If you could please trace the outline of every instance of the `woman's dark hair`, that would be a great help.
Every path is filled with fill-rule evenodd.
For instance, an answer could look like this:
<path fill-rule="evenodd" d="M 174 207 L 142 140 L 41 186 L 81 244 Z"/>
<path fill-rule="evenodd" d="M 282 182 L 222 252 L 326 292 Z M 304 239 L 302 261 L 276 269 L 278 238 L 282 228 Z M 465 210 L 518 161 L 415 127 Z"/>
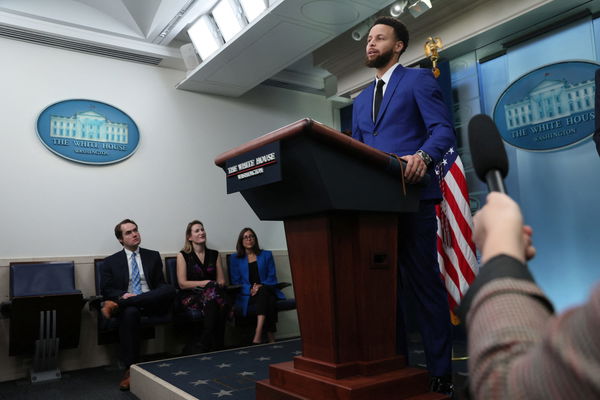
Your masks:
<path fill-rule="evenodd" d="M 243 238 L 245 233 L 248 232 L 253 233 L 255 240 L 252 250 L 256 255 L 260 254 L 261 250 L 259 244 L 257 236 L 253 230 L 253 229 L 249 227 L 244 227 L 240 232 L 237 240 L 236 247 L 236 254 L 238 258 L 242 258 L 246 256 L 245 248 L 243 245 Z"/>

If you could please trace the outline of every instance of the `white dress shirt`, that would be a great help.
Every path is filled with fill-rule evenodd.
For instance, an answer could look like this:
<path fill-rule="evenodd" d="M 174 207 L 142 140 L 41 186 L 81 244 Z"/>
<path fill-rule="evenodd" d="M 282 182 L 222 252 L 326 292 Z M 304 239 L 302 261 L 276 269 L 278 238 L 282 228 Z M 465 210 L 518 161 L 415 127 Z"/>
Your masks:
<path fill-rule="evenodd" d="M 136 259 L 140 276 L 142 292 L 144 293 L 150 291 L 150 289 L 147 283 L 144 272 L 141 258 L 139 253 L 139 249 L 135 252 L 136 256 Z M 132 283 L 131 279 L 132 273 L 131 257 L 133 252 L 129 250 L 124 248 L 126 254 L 128 265 L 129 274 L 129 278 L 128 293 L 133 293 Z"/>
<path fill-rule="evenodd" d="M 401 64 L 397 63 L 392 66 L 384 73 L 382 77 L 378 78 L 376 76 L 375 81 L 375 86 L 373 90 L 373 98 L 372 113 L 374 113 L 374 109 L 375 95 L 378 81 L 382 79 L 385 83 L 383 86 L 382 97 L 384 97 L 392 74 L 395 69 Z"/>

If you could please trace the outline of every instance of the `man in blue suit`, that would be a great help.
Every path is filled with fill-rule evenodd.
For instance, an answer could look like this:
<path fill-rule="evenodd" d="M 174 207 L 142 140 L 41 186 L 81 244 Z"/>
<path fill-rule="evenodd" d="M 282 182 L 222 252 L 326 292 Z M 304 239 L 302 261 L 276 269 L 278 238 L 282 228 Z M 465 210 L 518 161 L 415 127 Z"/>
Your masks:
<path fill-rule="evenodd" d="M 407 48 L 409 37 L 406 27 L 397 19 L 389 17 L 380 17 L 374 23 L 369 33 L 366 48 L 366 65 L 376 71 L 375 81 L 357 97 L 353 106 L 352 137 L 384 152 L 395 154 L 407 162 L 404 176 L 408 183 L 417 183 L 427 173 L 431 178 L 430 184 L 422 189 L 419 212 L 400 215 L 399 237 L 398 352 L 406 355 L 406 347 L 400 290 L 403 286 L 411 289 L 416 300 L 416 316 L 425 349 L 428 370 L 432 376 L 430 385 L 432 391 L 452 394 L 453 388 L 451 377 L 451 329 L 447 296 L 441 277 L 437 260 L 436 241 L 437 224 L 434 205 L 441 200 L 441 194 L 434 167 L 455 143 L 455 136 L 451 121 L 438 84 L 430 70 L 405 68 L 398 63 L 399 57 Z"/>
<path fill-rule="evenodd" d="M 121 390 L 129 390 L 129 366 L 138 361 L 140 350 L 140 328 L 142 316 L 163 315 L 169 312 L 175 293 L 174 287 L 165 283 L 163 272 L 163 266 L 160 254 L 156 251 L 140 248 L 141 239 L 136 222 L 126 218 L 115 226 L 115 235 L 123 246 L 122 250 L 106 258 L 101 270 L 102 294 L 105 300 L 102 310 L 103 315 L 107 318 L 117 316 L 119 321 L 120 355 L 126 369 L 119 385 Z"/>

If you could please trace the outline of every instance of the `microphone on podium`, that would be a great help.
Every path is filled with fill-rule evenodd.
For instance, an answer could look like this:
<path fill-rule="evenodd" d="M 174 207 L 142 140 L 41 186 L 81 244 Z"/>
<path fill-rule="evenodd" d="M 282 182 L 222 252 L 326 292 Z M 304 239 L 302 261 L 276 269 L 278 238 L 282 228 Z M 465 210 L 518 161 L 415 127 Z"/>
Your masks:
<path fill-rule="evenodd" d="M 495 191 L 507 194 L 503 179 L 507 176 L 508 171 L 508 160 L 504 146 L 499 132 L 493 121 L 489 116 L 482 114 L 478 114 L 470 120 L 468 127 L 470 150 L 474 168 L 479 179 L 486 183 L 489 191 Z"/>

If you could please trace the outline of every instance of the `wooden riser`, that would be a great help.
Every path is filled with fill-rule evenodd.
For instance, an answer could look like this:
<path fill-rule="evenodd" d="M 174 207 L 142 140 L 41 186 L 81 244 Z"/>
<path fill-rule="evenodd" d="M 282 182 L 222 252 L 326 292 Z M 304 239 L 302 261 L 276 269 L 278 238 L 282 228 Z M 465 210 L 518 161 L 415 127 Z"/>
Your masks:
<path fill-rule="evenodd" d="M 292 362 L 270 365 L 270 379 L 257 382 L 256 389 L 256 399 L 285 400 L 303 400 L 307 399 L 316 400 L 440 400 L 450 399 L 449 397 L 441 394 L 428 392 L 428 372 L 422 369 L 412 368 L 405 368 L 371 377 L 363 376 L 357 376 L 340 379 L 333 379 L 295 369 Z"/>

